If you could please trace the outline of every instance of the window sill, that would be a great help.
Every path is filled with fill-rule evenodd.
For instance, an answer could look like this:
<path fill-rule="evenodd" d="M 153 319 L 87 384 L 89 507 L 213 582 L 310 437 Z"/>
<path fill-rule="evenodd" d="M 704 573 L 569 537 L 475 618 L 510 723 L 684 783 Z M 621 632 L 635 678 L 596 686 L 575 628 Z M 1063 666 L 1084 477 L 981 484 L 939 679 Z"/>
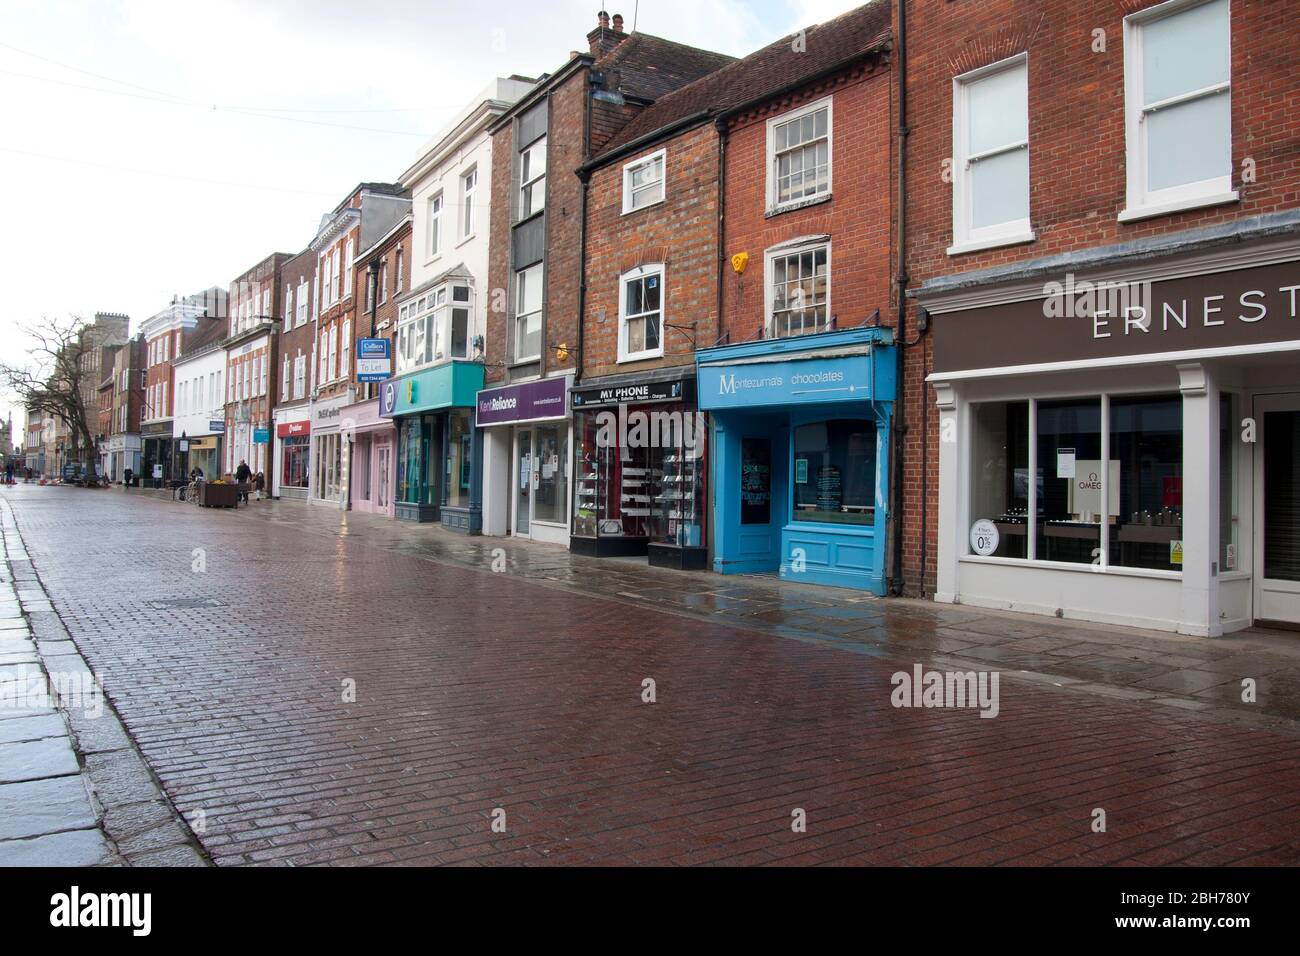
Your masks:
<path fill-rule="evenodd" d="M 1021 558 L 1003 558 L 965 554 L 958 557 L 959 563 L 969 563 L 1040 569 L 1115 576 L 1135 577 L 1182 581 L 1183 572 L 1113 566 L 1103 567 L 1099 565 Z"/>
<path fill-rule="evenodd" d="M 1169 214 L 1235 202 L 1239 201 L 1239 193 L 1235 190 L 1147 205 L 1136 205 L 1127 207 L 1119 213 L 1117 218 L 1119 222 L 1132 222 Z"/>
<path fill-rule="evenodd" d="M 640 353 L 636 353 L 628 355 L 620 355 L 617 360 L 617 364 L 627 364 L 663 358 L 663 350 L 657 350 Z"/>
<path fill-rule="evenodd" d="M 460 239 L 456 244 L 455 248 L 459 248 L 474 240 L 477 236 L 477 233 L 472 233 Z"/>
<path fill-rule="evenodd" d="M 955 241 L 945 252 L 950 256 L 954 256 L 979 251 L 1007 246 L 1023 244 L 1036 241 L 1036 233 L 1032 231 L 994 238 L 979 240 L 965 240 Z"/>
<path fill-rule="evenodd" d="M 875 537 L 874 519 L 872 524 L 861 523 L 809 521 L 795 520 L 789 522 L 782 527 L 782 532 L 796 532 L 800 531 L 822 533 L 833 533 L 867 537 Z"/>
<path fill-rule="evenodd" d="M 828 202 L 833 198 L 833 193 L 829 192 L 817 196 L 766 208 L 764 215 L 766 220 L 786 213 Z"/>
<path fill-rule="evenodd" d="M 651 209 L 664 204 L 666 198 L 662 198 L 652 203 L 636 208 L 631 208 L 625 205 L 622 211 L 621 215 L 625 216 Z"/>

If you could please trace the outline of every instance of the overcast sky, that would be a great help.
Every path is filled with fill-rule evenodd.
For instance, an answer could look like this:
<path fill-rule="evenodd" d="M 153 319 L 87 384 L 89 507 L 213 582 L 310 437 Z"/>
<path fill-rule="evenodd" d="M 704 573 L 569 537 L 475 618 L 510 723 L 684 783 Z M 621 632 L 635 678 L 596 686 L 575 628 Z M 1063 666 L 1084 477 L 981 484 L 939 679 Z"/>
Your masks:
<path fill-rule="evenodd" d="M 48 316 L 112 311 L 130 314 L 133 328 L 179 295 L 228 282 L 273 251 L 299 252 L 313 236 L 319 219 L 359 181 L 395 181 L 430 134 L 440 128 L 494 76 L 555 71 L 573 50 L 586 48 L 585 34 L 595 26 L 599 0 L 370 0 L 0 0 L 0 180 L 4 185 L 5 228 L 0 233 L 5 293 L 0 320 L 0 361 L 20 362 L 27 347 L 18 327 Z M 851 9 L 861 0 L 643 0 L 619 0 L 607 9 L 647 33 L 742 56 L 788 33 Z M 11 396 L 0 396 L 0 416 L 11 408 Z"/>

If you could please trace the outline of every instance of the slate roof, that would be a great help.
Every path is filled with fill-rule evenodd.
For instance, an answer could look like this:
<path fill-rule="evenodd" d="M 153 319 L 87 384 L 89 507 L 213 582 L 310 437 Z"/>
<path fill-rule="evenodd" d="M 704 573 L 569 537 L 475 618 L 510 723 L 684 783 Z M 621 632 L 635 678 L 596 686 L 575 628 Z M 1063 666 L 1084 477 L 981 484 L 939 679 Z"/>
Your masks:
<path fill-rule="evenodd" d="M 668 92 L 638 115 L 608 142 L 592 164 L 626 144 L 693 115 L 707 111 L 716 115 L 732 108 L 761 101 L 784 89 L 812 79 L 828 68 L 884 46 L 891 38 L 891 4 L 886 0 L 876 0 L 834 19 L 806 29 L 803 52 L 795 52 L 793 35 L 785 37 L 739 60 L 735 60 L 672 92 Z"/>
<path fill-rule="evenodd" d="M 609 53 L 597 60 L 594 69 L 606 72 L 618 71 L 619 89 L 626 95 L 653 100 L 736 61 L 735 57 L 686 45 L 645 33 L 633 32 Z"/>

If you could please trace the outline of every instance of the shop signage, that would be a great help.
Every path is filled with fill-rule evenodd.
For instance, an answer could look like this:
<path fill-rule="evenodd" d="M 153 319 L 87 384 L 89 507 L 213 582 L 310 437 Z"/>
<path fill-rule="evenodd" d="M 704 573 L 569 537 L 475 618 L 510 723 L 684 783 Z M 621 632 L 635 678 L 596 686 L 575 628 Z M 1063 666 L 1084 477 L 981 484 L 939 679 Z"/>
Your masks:
<path fill-rule="evenodd" d="M 222 434 L 225 430 L 225 424 L 224 420 L 210 420 L 208 424 L 208 431 L 215 434 Z"/>
<path fill-rule="evenodd" d="M 660 402 L 692 401 L 694 397 L 694 378 L 572 389 L 572 407 L 579 408 Z"/>
<path fill-rule="evenodd" d="M 452 407 L 470 407 L 474 405 L 476 393 L 483 387 L 483 364 L 476 362 L 452 361 L 384 382 L 380 387 L 379 413 L 381 417 L 392 417 Z"/>
<path fill-rule="evenodd" d="M 1070 276 L 1045 284 L 1042 297 L 935 315 L 934 369 L 941 373 L 1032 364 L 1056 363 L 1204 349 L 1214 349 L 1300 340 L 1300 261 L 1165 280 L 1125 282 L 1086 281 Z"/>
<path fill-rule="evenodd" d="M 833 402 L 872 400 L 872 359 L 870 354 L 855 354 L 826 358 L 800 359 L 742 364 L 699 365 L 699 407 L 708 410 L 773 405 L 817 404 Z"/>
<path fill-rule="evenodd" d="M 357 380 L 361 382 L 382 382 L 392 374 L 391 340 L 382 338 L 364 338 L 357 341 L 356 365 Z"/>
<path fill-rule="evenodd" d="M 256 427 L 253 433 L 253 440 L 255 444 L 269 444 L 270 432 L 269 428 L 265 427 Z"/>
<path fill-rule="evenodd" d="M 970 545 L 973 553 L 982 556 L 989 556 L 995 553 L 999 545 L 1000 539 L 1000 533 L 994 522 L 988 519 L 980 519 L 972 524 L 970 531 Z"/>
<path fill-rule="evenodd" d="M 276 435 L 281 438 L 290 437 L 309 434 L 310 428 L 310 423 L 306 421 L 300 421 L 296 422 L 281 423 L 276 426 Z"/>
<path fill-rule="evenodd" d="M 188 451 L 191 443 L 187 440 L 181 439 L 178 443 L 178 450 L 183 453 Z"/>
<path fill-rule="evenodd" d="M 566 396 L 568 388 L 568 378 L 558 377 L 479 391 L 476 397 L 476 425 L 483 426 L 561 418 L 566 415 Z"/>

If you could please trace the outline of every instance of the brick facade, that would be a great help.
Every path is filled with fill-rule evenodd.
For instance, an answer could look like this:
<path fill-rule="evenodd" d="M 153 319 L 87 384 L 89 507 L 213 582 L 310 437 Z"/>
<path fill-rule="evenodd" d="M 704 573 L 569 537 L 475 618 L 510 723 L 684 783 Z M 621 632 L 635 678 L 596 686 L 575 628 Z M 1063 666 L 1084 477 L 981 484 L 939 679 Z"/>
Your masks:
<path fill-rule="evenodd" d="M 306 416 L 305 405 L 310 396 L 315 337 L 312 319 L 315 302 L 317 262 L 316 252 L 306 250 L 286 260 L 280 269 L 280 294 L 284 303 L 281 308 L 282 320 L 279 338 L 279 380 L 275 393 L 274 405 L 277 410 L 282 407 L 303 404 Z M 299 382 L 295 375 L 295 364 L 300 358 L 303 364 L 300 393 Z M 286 360 L 288 360 L 287 393 L 285 389 Z"/>
<path fill-rule="evenodd" d="M 1295 84 L 1295 54 L 1288 30 L 1300 9 L 1296 2 L 1232 3 L 1232 168 L 1236 202 L 1127 222 L 1117 219 L 1126 204 L 1124 16 L 1158 5 L 1152 0 L 1103 0 L 1085 5 L 1061 0 L 966 1 L 942 4 L 909 3 L 906 41 L 908 60 L 907 264 L 912 288 L 928 279 L 1162 235 L 1297 207 L 1300 199 L 1300 93 Z M 945 163 L 953 153 L 953 77 L 1020 53 L 1028 53 L 1029 152 L 1032 242 L 952 256 L 945 251 L 953 240 L 952 184 L 944 179 Z M 905 396 L 909 429 L 906 437 L 905 572 L 909 592 L 934 589 L 938 500 L 938 416 L 934 411 L 935 393 L 922 379 L 933 367 L 932 343 L 927 336 L 919 349 L 908 351 Z M 915 305 L 909 304 L 908 335 L 915 336 Z M 1249 159 L 1254 161 L 1254 182 L 1242 178 Z M 1098 48 L 1099 30 L 1104 31 L 1105 51 Z"/>

